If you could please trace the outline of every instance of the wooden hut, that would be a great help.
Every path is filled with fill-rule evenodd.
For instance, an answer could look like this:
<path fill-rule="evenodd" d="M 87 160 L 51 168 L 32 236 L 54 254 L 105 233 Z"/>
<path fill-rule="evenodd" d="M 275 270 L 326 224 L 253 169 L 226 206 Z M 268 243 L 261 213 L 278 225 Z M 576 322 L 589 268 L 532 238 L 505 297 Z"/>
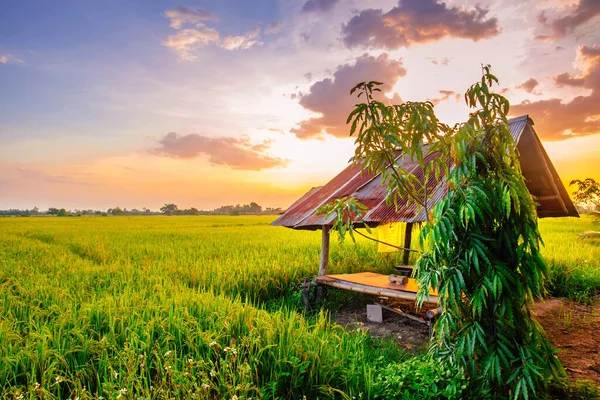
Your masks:
<path fill-rule="evenodd" d="M 380 174 L 375 176 L 361 171 L 361 166 L 351 164 L 324 186 L 313 188 L 294 203 L 277 219 L 271 224 L 275 226 L 283 226 L 294 229 L 322 230 L 322 244 L 319 271 L 316 279 L 320 283 L 350 290 L 401 298 L 413 298 L 417 287 L 412 279 L 404 284 L 391 283 L 385 275 L 369 273 L 338 275 L 327 275 L 330 231 L 333 217 L 328 219 L 323 215 L 317 215 L 316 210 L 323 205 L 346 196 L 354 196 L 368 208 L 368 212 L 363 216 L 363 220 L 371 227 L 382 224 L 399 222 L 406 223 L 404 239 L 404 248 L 410 248 L 413 225 L 426 219 L 424 211 L 413 204 L 399 203 L 397 209 L 386 204 L 387 189 L 382 184 Z M 528 189 L 538 204 L 537 211 L 539 218 L 552 217 L 579 216 L 566 190 L 541 143 L 533 127 L 534 123 L 528 114 L 520 117 L 509 120 L 509 130 L 517 145 L 523 174 L 526 180 Z M 445 179 L 429 182 L 430 208 L 447 194 L 448 188 Z M 409 171 L 418 176 L 423 174 L 423 170 L 414 162 L 403 159 L 400 154 L 396 161 Z M 403 264 L 408 264 L 409 251 L 404 250 Z"/>

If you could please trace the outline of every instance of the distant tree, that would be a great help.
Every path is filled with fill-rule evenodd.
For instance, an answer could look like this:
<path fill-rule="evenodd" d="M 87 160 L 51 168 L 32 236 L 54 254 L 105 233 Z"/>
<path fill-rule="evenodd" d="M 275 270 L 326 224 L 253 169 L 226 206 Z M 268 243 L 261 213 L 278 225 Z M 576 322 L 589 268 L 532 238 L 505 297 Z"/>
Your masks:
<path fill-rule="evenodd" d="M 60 210 L 58 208 L 50 207 L 49 209 L 48 207 L 47 214 L 53 215 L 57 215 L 58 214 Z"/>
<path fill-rule="evenodd" d="M 166 215 L 174 215 L 178 209 L 178 207 L 177 205 L 173 203 L 168 203 L 170 204 L 166 204 L 162 207 L 160 209 L 161 212 Z"/>
<path fill-rule="evenodd" d="M 256 203 L 255 202 L 251 202 L 249 205 L 249 213 L 252 214 L 260 214 L 262 211 L 262 207 Z"/>
<path fill-rule="evenodd" d="M 107 214 L 114 215 L 112 216 L 117 216 L 124 215 L 124 211 L 119 207 L 115 207 L 107 210 Z"/>
<path fill-rule="evenodd" d="M 570 186 L 577 185 L 577 190 L 573 194 L 574 200 L 578 203 L 586 205 L 591 205 L 598 211 L 600 211 L 600 183 L 591 178 L 587 178 L 584 180 L 573 180 L 570 182 Z"/>
<path fill-rule="evenodd" d="M 181 210 L 180 214 L 183 215 L 199 215 L 200 213 L 201 212 L 197 209 L 193 207 L 192 207 L 188 209 Z"/>
<path fill-rule="evenodd" d="M 61 208 L 57 213 L 56 215 L 59 217 L 63 217 L 67 216 L 67 211 L 63 208 Z"/>

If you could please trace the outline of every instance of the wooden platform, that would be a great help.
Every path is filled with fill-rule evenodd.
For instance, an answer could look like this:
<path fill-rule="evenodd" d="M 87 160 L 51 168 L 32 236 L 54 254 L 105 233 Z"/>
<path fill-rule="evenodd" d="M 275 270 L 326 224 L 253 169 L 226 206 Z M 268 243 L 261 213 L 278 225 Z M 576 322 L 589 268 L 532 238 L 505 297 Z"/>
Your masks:
<path fill-rule="evenodd" d="M 318 283 L 342 289 L 364 293 L 402 299 L 416 299 L 416 295 L 418 288 L 415 279 L 409 278 L 407 284 L 394 283 L 389 281 L 389 276 L 370 272 L 361 272 L 363 273 L 328 275 L 322 275 L 315 278 Z M 432 290 L 428 302 L 434 303 L 438 302 L 437 292 Z"/>

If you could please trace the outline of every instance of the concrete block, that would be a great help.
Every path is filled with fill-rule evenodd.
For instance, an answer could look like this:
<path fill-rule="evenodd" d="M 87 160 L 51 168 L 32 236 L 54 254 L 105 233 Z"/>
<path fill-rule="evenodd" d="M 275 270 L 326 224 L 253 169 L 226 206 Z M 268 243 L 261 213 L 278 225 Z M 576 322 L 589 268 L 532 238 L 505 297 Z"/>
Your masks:
<path fill-rule="evenodd" d="M 370 304 L 368 305 L 367 306 L 367 317 L 368 321 L 379 323 L 383 323 L 382 309 L 381 305 L 377 304 Z"/>

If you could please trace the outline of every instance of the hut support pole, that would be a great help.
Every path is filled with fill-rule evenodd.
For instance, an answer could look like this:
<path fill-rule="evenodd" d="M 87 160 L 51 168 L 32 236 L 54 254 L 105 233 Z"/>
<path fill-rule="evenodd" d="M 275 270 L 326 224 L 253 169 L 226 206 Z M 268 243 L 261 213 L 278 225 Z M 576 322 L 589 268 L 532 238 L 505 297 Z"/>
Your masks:
<path fill-rule="evenodd" d="M 407 250 L 404 250 L 403 255 L 403 265 L 408 265 L 409 261 L 410 252 L 409 250 L 411 245 L 412 239 L 413 223 L 407 223 L 406 226 L 405 231 L 405 235 L 404 248 Z"/>
<path fill-rule="evenodd" d="M 330 238 L 330 227 L 323 224 L 322 229 L 322 238 L 320 258 L 320 263 L 318 275 L 321 276 L 326 275 L 329 260 Z"/>

